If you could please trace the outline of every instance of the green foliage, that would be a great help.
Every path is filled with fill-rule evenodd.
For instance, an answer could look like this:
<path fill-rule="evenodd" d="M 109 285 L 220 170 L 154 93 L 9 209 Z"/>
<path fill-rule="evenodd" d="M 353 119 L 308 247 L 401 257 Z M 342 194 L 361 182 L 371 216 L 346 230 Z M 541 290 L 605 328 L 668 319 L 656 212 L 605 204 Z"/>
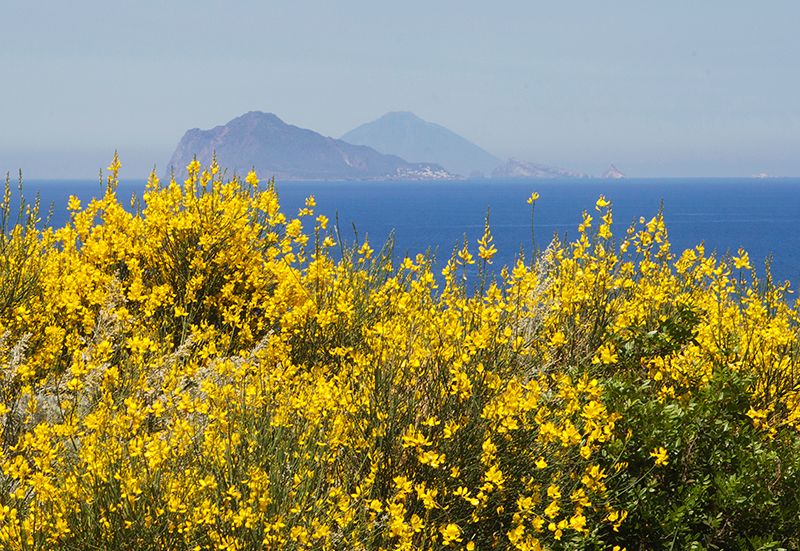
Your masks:
<path fill-rule="evenodd" d="M 609 457 L 627 463 L 627 468 L 612 480 L 619 507 L 630 513 L 618 532 L 608 533 L 605 541 L 632 549 L 764 549 L 800 547 L 798 524 L 800 517 L 800 439 L 795 428 L 781 429 L 773 438 L 766 438 L 745 413 L 751 405 L 754 378 L 746 372 L 719 369 L 709 383 L 678 399 L 670 400 L 658 395 L 652 381 L 630 380 L 623 372 L 605 381 L 606 402 L 610 410 L 621 413 L 620 436 L 607 451 Z M 683 325 L 665 322 L 668 334 L 660 332 L 649 334 L 630 348 L 631 353 L 649 354 L 653 346 L 661 353 L 674 351 L 674 347 L 693 338 L 690 328 L 696 322 L 693 315 L 683 315 Z M 659 445 L 669 450 L 668 464 L 657 467 L 649 453 Z"/>

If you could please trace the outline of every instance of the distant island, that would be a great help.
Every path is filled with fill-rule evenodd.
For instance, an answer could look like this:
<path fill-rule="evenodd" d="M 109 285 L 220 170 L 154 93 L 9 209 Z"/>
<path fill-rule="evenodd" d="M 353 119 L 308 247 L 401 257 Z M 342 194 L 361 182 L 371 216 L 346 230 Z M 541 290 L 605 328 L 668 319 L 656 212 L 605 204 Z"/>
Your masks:
<path fill-rule="evenodd" d="M 350 143 L 369 146 L 382 153 L 397 155 L 411 162 L 432 162 L 440 165 L 450 172 L 466 177 L 479 174 L 490 174 L 502 161 L 477 145 L 441 125 L 426 121 L 412 113 L 402 111 L 387 113 L 376 120 L 364 124 L 342 135 L 341 139 Z"/>
<path fill-rule="evenodd" d="M 589 178 L 587 174 L 566 169 L 549 166 L 535 163 L 527 162 L 512 158 L 492 171 L 492 178 L 515 179 L 570 178 Z"/>
<path fill-rule="evenodd" d="M 286 123 L 274 114 L 252 111 L 210 130 L 193 129 L 186 132 L 167 165 L 179 176 L 185 173 L 185 168 L 195 156 L 202 164 L 209 164 L 215 152 L 220 166 L 242 173 L 254 168 L 261 174 L 285 180 L 348 180 L 352 179 L 383 180 L 395 179 L 412 180 L 452 179 L 454 175 L 435 163 L 410 163 L 397 156 L 380 153 L 367 146 L 355 145 Z"/>
<path fill-rule="evenodd" d="M 167 166 L 178 178 L 186 174 L 186 167 L 195 157 L 204 165 L 209 164 L 214 154 L 222 167 L 241 174 L 254 168 L 265 177 L 274 177 L 281 180 L 447 180 L 459 178 L 528 179 L 587 178 L 592 177 L 579 171 L 511 158 L 505 162 L 465 138 L 438 124 L 426 121 L 409 112 L 390 112 L 375 120 L 361 125 L 346 133 L 339 139 L 324 136 L 312 130 L 288 124 L 272 113 L 250 111 L 224 124 L 207 130 L 196 128 L 187 131 L 178 144 Z M 623 178 L 624 174 L 612 165 L 601 177 L 606 178 Z"/>
<path fill-rule="evenodd" d="M 602 178 L 609 179 L 624 179 L 626 176 L 612 164 L 607 171 L 603 174 Z"/>

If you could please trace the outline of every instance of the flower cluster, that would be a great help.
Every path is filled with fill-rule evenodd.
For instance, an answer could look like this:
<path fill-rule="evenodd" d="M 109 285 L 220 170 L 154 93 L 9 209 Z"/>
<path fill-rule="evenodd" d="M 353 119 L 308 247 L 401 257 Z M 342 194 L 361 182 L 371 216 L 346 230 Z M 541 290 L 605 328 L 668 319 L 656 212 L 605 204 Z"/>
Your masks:
<path fill-rule="evenodd" d="M 605 389 L 614 376 L 643 383 L 660 404 L 685 400 L 710 384 L 719 369 L 750 373 L 742 418 L 768 443 L 781 430 L 798 428 L 797 311 L 783 299 L 784 288 L 763 288 L 734 277 L 730 265 L 698 248 L 673 256 L 661 215 L 633 226 L 618 245 L 613 239 L 611 204 L 602 197 L 596 204 L 600 225 L 586 212 L 574 243 L 553 243 L 536 262 L 519 261 L 471 293 L 458 270 L 475 261 L 468 242 L 435 274 L 428 257 L 394 259 L 389 247 L 375 252 L 367 241 L 341 248 L 311 196 L 294 218 L 281 211 L 274 184 L 261 185 L 255 173 L 224 180 L 216 161 L 204 170 L 195 160 L 185 181 L 162 183 L 152 174 L 139 207 L 124 209 L 115 193 L 120 162 L 114 158 L 105 195 L 84 207 L 70 199 L 71 222 L 62 228 L 38 230 L 35 206 L 14 228 L 5 228 L 10 195 L 6 193 L 0 252 L 0 541 L 2 548 L 227 549 L 534 549 L 615 544 L 633 512 L 624 492 L 646 477 L 666 477 L 680 460 L 667 440 L 635 442 L 625 408 Z M 476 255 L 489 264 L 495 252 L 488 221 Z M 733 261 L 738 271 L 750 269 L 743 252 Z"/>

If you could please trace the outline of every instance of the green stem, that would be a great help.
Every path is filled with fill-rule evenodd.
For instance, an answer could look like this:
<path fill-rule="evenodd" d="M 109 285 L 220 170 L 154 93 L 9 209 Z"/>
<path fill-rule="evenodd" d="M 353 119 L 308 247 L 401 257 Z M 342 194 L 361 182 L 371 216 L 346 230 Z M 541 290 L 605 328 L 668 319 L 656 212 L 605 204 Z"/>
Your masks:
<path fill-rule="evenodd" d="M 531 241 L 532 245 L 531 254 L 531 267 L 533 267 L 537 253 L 535 242 L 534 219 L 535 202 L 531 202 Z"/>

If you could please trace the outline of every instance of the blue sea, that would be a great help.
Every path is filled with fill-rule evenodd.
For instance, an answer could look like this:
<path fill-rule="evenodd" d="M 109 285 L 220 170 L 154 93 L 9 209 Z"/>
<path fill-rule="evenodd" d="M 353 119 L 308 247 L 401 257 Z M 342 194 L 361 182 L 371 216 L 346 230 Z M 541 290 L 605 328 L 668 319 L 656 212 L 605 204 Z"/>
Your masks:
<path fill-rule="evenodd" d="M 381 245 L 393 231 L 396 241 L 395 254 L 400 257 L 430 250 L 441 264 L 466 237 L 474 252 L 484 227 L 484 220 L 488 209 L 496 248 L 495 267 L 513 263 L 522 248 L 528 255 L 531 249 L 530 208 L 526 201 L 533 190 L 540 193 L 535 212 L 536 247 L 545 248 L 555 234 L 564 239 L 575 238 L 583 209 L 595 215 L 594 203 L 601 194 L 613 202 L 615 235 L 622 236 L 629 224 L 643 216 L 648 219 L 656 214 L 662 204 L 673 250 L 678 251 L 704 243 L 707 250 L 735 254 L 739 246 L 748 251 L 753 262 L 763 266 L 764 260 L 772 256 L 772 271 L 777 281 L 789 280 L 796 289 L 800 278 L 800 178 L 772 179 L 682 179 L 575 180 L 499 181 L 495 180 L 412 182 L 279 182 L 275 184 L 285 213 L 294 216 L 308 195 L 315 195 L 318 211 L 338 220 L 344 241 L 354 241 L 354 226 L 361 240 L 367 234 L 373 247 Z M 39 192 L 44 210 L 52 203 L 55 208 L 51 225 L 62 226 L 68 218 L 66 202 L 71 193 L 85 202 L 103 191 L 96 181 L 26 181 L 24 188 L 27 200 Z M 134 194 L 140 195 L 145 183 L 139 181 L 125 181 L 120 184 L 118 195 L 122 201 Z"/>

